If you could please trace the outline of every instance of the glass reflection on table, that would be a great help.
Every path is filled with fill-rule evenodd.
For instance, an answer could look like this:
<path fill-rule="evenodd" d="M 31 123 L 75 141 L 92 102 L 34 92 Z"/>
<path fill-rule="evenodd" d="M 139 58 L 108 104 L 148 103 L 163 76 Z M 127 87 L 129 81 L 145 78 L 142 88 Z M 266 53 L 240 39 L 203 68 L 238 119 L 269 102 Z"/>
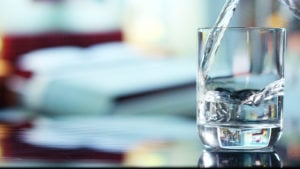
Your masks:
<path fill-rule="evenodd" d="M 217 167 L 282 167 L 282 163 L 280 158 L 279 156 L 275 151 L 271 152 L 218 152 L 211 152 L 207 150 L 203 150 L 203 151 L 200 156 L 198 162 L 198 167 L 202 168 Z"/>

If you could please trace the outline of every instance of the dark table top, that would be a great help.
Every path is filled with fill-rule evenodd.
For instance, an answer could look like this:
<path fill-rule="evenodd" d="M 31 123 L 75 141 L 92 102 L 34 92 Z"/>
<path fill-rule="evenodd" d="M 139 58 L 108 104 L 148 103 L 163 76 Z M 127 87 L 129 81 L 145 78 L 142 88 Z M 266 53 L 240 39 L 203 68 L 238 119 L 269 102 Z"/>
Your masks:
<path fill-rule="evenodd" d="M 145 119 L 149 117 L 112 117 L 92 118 L 83 117 L 72 119 L 50 119 L 42 117 L 33 117 L 20 120 L 8 120 L 5 118 L 1 118 L 0 127 L 0 166 L 58 166 L 99 167 L 110 166 L 125 167 L 129 166 L 138 167 L 151 167 L 155 166 L 166 167 L 226 167 L 230 166 L 247 167 L 255 166 L 274 167 L 289 167 L 300 166 L 300 133 L 297 127 L 297 123 L 285 126 L 283 134 L 280 140 L 276 145 L 273 152 L 211 152 L 205 151 L 197 134 L 195 118 L 178 117 L 174 118 L 164 117 L 162 118 L 158 117 Z"/>

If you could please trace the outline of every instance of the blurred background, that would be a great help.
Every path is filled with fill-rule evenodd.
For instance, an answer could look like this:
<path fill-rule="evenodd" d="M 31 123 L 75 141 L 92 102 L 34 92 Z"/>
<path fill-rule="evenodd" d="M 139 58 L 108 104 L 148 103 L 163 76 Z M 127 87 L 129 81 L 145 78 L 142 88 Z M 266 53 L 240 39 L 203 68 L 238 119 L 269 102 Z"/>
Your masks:
<path fill-rule="evenodd" d="M 199 151 L 195 147 L 202 148 L 196 130 L 196 88 L 197 48 L 197 28 L 213 26 L 225 2 L 220 0 L 80 0 L 0 0 L 0 112 L 1 154 L 4 158 L 15 157 L 33 160 L 63 160 L 67 155 L 60 152 L 69 150 L 68 159 L 82 158 L 103 160 L 109 164 L 111 159 L 125 165 L 155 165 L 174 164 L 190 165 L 197 160 Z M 284 114 L 286 126 L 293 126 L 295 132 L 300 130 L 297 124 L 299 119 L 297 102 L 300 98 L 298 65 L 300 53 L 300 21 L 278 0 L 241 0 L 229 26 L 262 26 L 287 28 L 288 40 L 286 55 L 286 92 Z M 193 142 L 194 147 L 182 148 L 182 142 Z M 93 156 L 84 155 L 86 149 L 95 151 Z M 292 154 L 296 159 L 300 157 L 300 152 Z M 174 149 L 166 149 L 171 145 L 176 145 Z M 183 155 L 189 153 L 189 158 Z M 141 154 L 147 157 L 141 159 Z M 168 158 L 162 155 L 169 154 Z"/>

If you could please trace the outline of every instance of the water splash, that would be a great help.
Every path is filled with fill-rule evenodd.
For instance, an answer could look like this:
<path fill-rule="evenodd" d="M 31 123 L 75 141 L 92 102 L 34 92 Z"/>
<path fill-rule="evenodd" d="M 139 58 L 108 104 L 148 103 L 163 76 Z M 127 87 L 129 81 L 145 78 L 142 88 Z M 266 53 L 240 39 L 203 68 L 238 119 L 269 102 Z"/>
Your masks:
<path fill-rule="evenodd" d="M 242 104 L 257 105 L 258 105 L 262 102 L 273 98 L 275 96 L 283 96 L 284 94 L 284 78 L 280 79 L 271 83 L 268 85 L 261 91 L 255 94 L 253 94 L 247 99 L 242 102 Z"/>

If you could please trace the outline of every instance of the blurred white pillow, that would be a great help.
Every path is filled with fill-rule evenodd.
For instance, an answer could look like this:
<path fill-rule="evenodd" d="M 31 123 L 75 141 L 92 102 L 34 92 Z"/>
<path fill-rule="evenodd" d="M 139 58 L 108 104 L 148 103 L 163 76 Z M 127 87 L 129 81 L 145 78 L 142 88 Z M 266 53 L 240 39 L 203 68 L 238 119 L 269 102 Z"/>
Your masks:
<path fill-rule="evenodd" d="M 68 46 L 65 46 L 61 47 L 57 47 L 45 48 L 32 51 L 22 55 L 18 61 L 17 66 L 22 70 L 24 70 L 32 72 L 35 74 L 43 74 L 56 72 L 60 72 L 64 69 L 69 67 L 70 66 L 78 65 L 81 64 L 84 58 L 83 55 L 83 49 L 78 47 Z"/>
<path fill-rule="evenodd" d="M 85 49 L 85 54 L 89 61 L 93 63 L 100 63 L 98 62 L 107 63 L 113 63 L 128 62 L 144 60 L 146 55 L 140 52 L 138 49 L 131 45 L 123 42 L 110 42 L 106 43 L 101 43 L 93 45 Z"/>
<path fill-rule="evenodd" d="M 65 73 L 75 71 L 80 71 L 85 68 L 98 67 L 98 68 L 122 65 L 132 63 L 142 62 L 149 61 L 151 57 L 146 57 L 146 54 L 140 52 L 135 48 L 127 43 L 121 42 L 109 42 L 103 43 L 96 44 L 86 48 L 82 48 L 73 46 L 66 46 L 46 48 L 35 50 L 27 53 L 21 56 L 18 62 L 18 67 L 22 70 L 31 71 L 34 75 L 57 74 Z"/>

